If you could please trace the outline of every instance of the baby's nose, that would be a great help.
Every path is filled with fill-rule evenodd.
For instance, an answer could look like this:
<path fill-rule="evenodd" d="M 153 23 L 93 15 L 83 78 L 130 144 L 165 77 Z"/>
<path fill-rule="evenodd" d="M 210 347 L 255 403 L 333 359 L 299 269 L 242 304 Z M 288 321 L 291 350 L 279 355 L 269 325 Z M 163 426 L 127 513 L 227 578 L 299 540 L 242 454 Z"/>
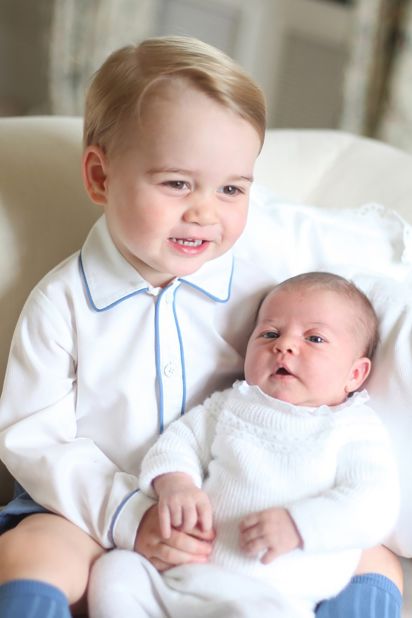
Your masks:
<path fill-rule="evenodd" d="M 274 344 L 274 350 L 278 353 L 289 353 L 293 354 L 297 353 L 298 348 L 296 342 L 290 337 L 281 337 L 276 340 Z"/>

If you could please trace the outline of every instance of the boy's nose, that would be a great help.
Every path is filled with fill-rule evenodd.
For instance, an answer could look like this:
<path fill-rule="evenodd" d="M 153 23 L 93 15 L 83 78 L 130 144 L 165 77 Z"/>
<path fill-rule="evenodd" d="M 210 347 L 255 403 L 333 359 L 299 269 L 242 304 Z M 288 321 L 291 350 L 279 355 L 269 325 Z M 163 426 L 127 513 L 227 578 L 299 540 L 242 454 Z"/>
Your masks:
<path fill-rule="evenodd" d="M 204 197 L 193 197 L 189 206 L 186 210 L 183 217 L 187 223 L 195 223 L 201 225 L 211 225 L 217 223 L 218 221 L 216 209 L 212 199 Z"/>

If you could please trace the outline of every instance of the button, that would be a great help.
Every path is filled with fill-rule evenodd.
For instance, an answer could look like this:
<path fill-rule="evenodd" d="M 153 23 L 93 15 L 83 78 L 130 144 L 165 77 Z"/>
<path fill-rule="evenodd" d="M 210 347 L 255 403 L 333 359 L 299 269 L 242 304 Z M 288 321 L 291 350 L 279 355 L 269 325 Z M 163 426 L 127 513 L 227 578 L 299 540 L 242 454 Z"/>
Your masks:
<path fill-rule="evenodd" d="M 166 377 L 171 377 L 175 375 L 176 371 L 176 367 L 174 363 L 170 362 L 165 365 L 163 370 Z"/>

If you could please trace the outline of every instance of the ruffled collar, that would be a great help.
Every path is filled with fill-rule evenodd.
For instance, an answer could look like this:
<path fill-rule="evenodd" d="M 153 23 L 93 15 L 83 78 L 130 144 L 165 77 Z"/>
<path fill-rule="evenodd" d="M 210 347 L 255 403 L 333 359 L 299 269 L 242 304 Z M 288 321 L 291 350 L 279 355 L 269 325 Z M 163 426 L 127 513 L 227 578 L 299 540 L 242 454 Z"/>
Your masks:
<path fill-rule="evenodd" d="M 251 401 L 267 406 L 276 407 L 277 410 L 290 414 L 305 415 L 327 415 L 334 414 L 340 411 L 351 407 L 365 404 L 369 399 L 368 392 L 364 389 L 361 391 L 355 392 L 347 399 L 343 403 L 333 406 L 322 405 L 313 407 L 309 406 L 301 406 L 289 403 L 272 397 L 264 392 L 257 385 L 249 385 L 245 380 L 235 382 L 233 387 L 241 396 L 245 396 Z"/>

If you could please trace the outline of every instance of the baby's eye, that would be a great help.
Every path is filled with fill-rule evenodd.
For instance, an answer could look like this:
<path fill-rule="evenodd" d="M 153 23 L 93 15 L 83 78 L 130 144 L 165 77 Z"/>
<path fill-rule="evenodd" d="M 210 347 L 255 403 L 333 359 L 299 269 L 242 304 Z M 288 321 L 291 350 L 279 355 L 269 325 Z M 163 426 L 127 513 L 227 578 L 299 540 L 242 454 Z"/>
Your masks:
<path fill-rule="evenodd" d="M 311 335 L 307 337 L 307 340 L 314 343 L 323 343 L 325 342 L 324 338 L 318 335 Z"/>
<path fill-rule="evenodd" d="M 279 333 L 276 331 L 266 331 L 261 334 L 261 336 L 262 338 L 267 339 L 276 339 L 279 337 Z"/>
<path fill-rule="evenodd" d="M 235 196 L 243 192 L 240 188 L 233 185 L 227 185 L 222 187 L 221 192 L 226 195 L 231 196 Z"/>

